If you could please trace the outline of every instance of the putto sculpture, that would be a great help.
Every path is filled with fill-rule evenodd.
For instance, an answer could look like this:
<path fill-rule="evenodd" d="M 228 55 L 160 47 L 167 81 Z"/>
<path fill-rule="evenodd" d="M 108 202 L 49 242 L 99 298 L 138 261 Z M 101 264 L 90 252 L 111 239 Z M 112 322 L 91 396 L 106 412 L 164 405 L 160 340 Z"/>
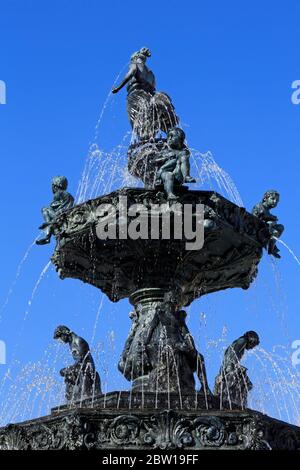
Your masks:
<path fill-rule="evenodd" d="M 226 349 L 221 367 L 218 375 L 215 380 L 214 394 L 220 397 L 221 406 L 227 402 L 230 406 L 237 405 L 243 409 L 247 408 L 247 401 L 248 393 L 253 387 L 253 386 L 247 374 L 247 369 L 239 363 L 240 362 L 246 350 L 254 349 L 260 342 L 258 334 L 254 331 L 249 331 L 236 340 Z"/>
<path fill-rule="evenodd" d="M 280 258 L 279 250 L 276 244 L 277 239 L 281 237 L 281 236 L 284 231 L 284 227 L 282 224 L 278 224 L 278 219 L 276 215 L 271 214 L 270 210 L 276 207 L 279 203 L 280 195 L 278 191 L 274 190 L 269 190 L 265 192 L 265 193 L 261 202 L 254 206 L 252 213 L 261 220 L 267 224 L 270 236 L 267 245 L 268 254 L 272 255 L 277 258 Z"/>
<path fill-rule="evenodd" d="M 141 141 L 146 141 L 154 138 L 159 131 L 167 132 L 178 124 L 178 120 L 170 97 L 166 93 L 156 91 L 156 81 L 153 72 L 149 70 L 146 64 L 147 58 L 151 57 L 151 52 L 148 48 L 144 47 L 132 55 L 128 72 L 122 82 L 111 91 L 116 94 L 127 84 L 127 110 L 129 118 L 133 131 Z"/>
<path fill-rule="evenodd" d="M 174 186 L 183 184 L 184 183 L 195 183 L 196 179 L 190 176 L 190 152 L 188 148 L 185 144 L 185 134 L 183 130 L 177 127 L 169 130 L 167 136 L 167 142 L 163 149 L 157 154 L 157 158 L 155 159 L 155 163 L 159 168 L 156 174 L 156 186 L 163 184 L 168 200 L 175 200 L 179 198 L 174 193 Z"/>
<path fill-rule="evenodd" d="M 54 335 L 54 339 L 69 345 L 70 350 L 75 363 L 72 365 L 65 368 L 60 371 L 61 376 L 64 378 L 66 386 L 66 391 L 65 396 L 67 401 L 72 403 L 86 399 L 95 397 L 101 394 L 101 384 L 99 375 L 95 368 L 94 361 L 88 343 L 84 339 L 73 332 L 66 326 L 61 325 L 55 329 Z"/>
<path fill-rule="evenodd" d="M 45 235 L 44 238 L 37 240 L 35 244 L 42 245 L 47 244 L 51 242 L 51 237 L 54 233 L 54 223 L 57 217 L 63 212 L 68 209 L 72 208 L 74 204 L 74 199 L 72 195 L 67 191 L 68 185 L 68 179 L 64 176 L 57 176 L 52 179 L 52 184 L 53 200 L 49 207 L 42 208 L 42 214 L 45 222 L 38 228 L 44 231 Z"/>

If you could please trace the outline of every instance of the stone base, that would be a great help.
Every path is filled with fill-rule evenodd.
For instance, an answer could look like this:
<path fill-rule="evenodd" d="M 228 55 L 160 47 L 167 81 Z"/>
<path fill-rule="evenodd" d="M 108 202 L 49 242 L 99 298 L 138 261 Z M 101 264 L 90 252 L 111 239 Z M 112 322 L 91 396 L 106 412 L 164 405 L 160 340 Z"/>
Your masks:
<path fill-rule="evenodd" d="M 128 392 L 116 392 L 98 397 L 93 401 L 93 408 L 90 400 L 74 406 L 65 406 L 53 409 L 51 415 L 18 424 L 9 425 L 0 430 L 0 450 L 66 450 L 103 449 L 144 450 L 167 449 L 206 450 L 295 450 L 300 448 L 300 428 L 271 418 L 259 412 L 247 410 L 200 409 L 203 402 L 199 393 L 189 397 L 185 396 L 178 403 L 173 395 L 163 394 L 157 397 L 157 408 L 154 394 L 146 394 L 143 403 L 140 401 L 141 395 Z M 175 407 L 171 409 L 165 406 L 167 400 Z M 214 406 L 212 400 L 209 406 Z"/>

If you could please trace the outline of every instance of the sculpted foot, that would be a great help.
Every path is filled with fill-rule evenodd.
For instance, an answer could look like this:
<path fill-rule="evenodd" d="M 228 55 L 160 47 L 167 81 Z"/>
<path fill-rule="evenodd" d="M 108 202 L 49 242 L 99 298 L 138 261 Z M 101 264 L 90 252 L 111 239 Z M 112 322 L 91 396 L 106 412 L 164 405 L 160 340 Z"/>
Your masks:
<path fill-rule="evenodd" d="M 50 242 L 50 237 L 45 237 L 45 238 L 37 240 L 36 243 L 38 245 L 42 245 L 49 244 Z"/>

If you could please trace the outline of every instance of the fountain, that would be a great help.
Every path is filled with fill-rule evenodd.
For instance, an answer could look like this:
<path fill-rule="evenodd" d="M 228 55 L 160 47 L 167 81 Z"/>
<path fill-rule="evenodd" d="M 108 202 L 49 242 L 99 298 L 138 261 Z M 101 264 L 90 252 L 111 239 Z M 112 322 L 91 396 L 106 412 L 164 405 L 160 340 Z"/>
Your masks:
<path fill-rule="evenodd" d="M 197 349 L 192 335 L 187 326 L 185 307 L 200 297 L 222 290 L 237 287 L 248 289 L 258 273 L 258 266 L 265 248 L 270 256 L 280 257 L 276 242 L 283 230 L 269 210 L 277 205 L 280 195 L 275 191 L 269 191 L 251 213 L 214 191 L 192 189 L 186 185 L 196 182 L 190 172 L 190 158 L 192 153 L 188 147 L 171 99 L 164 93 L 156 91 L 154 75 L 145 64 L 151 53 L 146 47 L 132 55 L 129 71 L 121 83 L 112 90 L 115 94 L 127 83 L 127 107 L 134 137 L 128 149 L 128 170 L 132 177 L 141 180 L 145 187 L 125 187 L 86 201 L 82 197 L 87 188 L 79 195 L 80 202 L 73 206 L 74 199 L 67 191 L 67 180 L 63 177 L 56 177 L 53 184 L 54 199 L 50 207 L 43 210 L 45 236 L 38 245 L 49 243 L 52 235 L 56 237 L 56 246 L 51 260 L 61 279 L 74 278 L 100 289 L 113 302 L 128 298 L 133 307 L 130 317 L 132 324 L 118 364 L 118 369 L 130 383 L 128 391 L 101 392 L 101 383 L 88 343 L 65 326 L 58 326 L 53 337 L 68 344 L 75 363 L 61 370 L 66 386 L 66 404 L 52 409 L 51 415 L 11 425 L 0 429 L 0 449 L 204 449 L 296 449 L 300 447 L 300 428 L 248 408 L 248 393 L 253 387 L 246 368 L 240 364 L 244 352 L 258 346 L 259 338 L 256 332 L 248 331 L 227 348 L 213 391 L 209 388 L 204 357 Z M 195 375 L 202 387 L 196 390 Z"/>

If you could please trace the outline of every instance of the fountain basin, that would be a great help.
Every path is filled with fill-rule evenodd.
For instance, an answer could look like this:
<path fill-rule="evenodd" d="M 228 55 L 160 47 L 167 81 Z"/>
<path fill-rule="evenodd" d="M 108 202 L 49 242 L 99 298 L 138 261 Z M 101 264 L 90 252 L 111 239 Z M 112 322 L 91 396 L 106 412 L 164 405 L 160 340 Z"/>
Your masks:
<path fill-rule="evenodd" d="M 57 219 L 55 231 L 57 243 L 52 259 L 60 278 L 75 278 L 101 289 L 113 302 L 129 297 L 140 289 L 155 288 L 178 292 L 181 299 L 181 305 L 188 305 L 195 299 L 203 295 L 225 289 L 237 287 L 247 289 L 257 274 L 257 269 L 268 235 L 266 224 L 217 193 L 210 191 L 192 191 L 184 187 L 178 189 L 179 196 L 177 204 L 204 205 L 204 245 L 199 250 L 186 250 L 186 238 L 178 239 L 171 233 L 170 239 L 151 239 L 150 226 L 148 239 L 100 239 L 97 235 L 97 225 L 103 216 L 99 214 L 99 207 L 106 203 L 115 208 L 117 215 L 120 197 L 126 198 L 128 206 L 141 203 L 151 216 L 152 205 L 163 204 L 172 209 L 172 204 L 166 201 L 164 192 L 158 189 L 125 188 L 104 196 L 83 203 L 64 213 Z"/>

